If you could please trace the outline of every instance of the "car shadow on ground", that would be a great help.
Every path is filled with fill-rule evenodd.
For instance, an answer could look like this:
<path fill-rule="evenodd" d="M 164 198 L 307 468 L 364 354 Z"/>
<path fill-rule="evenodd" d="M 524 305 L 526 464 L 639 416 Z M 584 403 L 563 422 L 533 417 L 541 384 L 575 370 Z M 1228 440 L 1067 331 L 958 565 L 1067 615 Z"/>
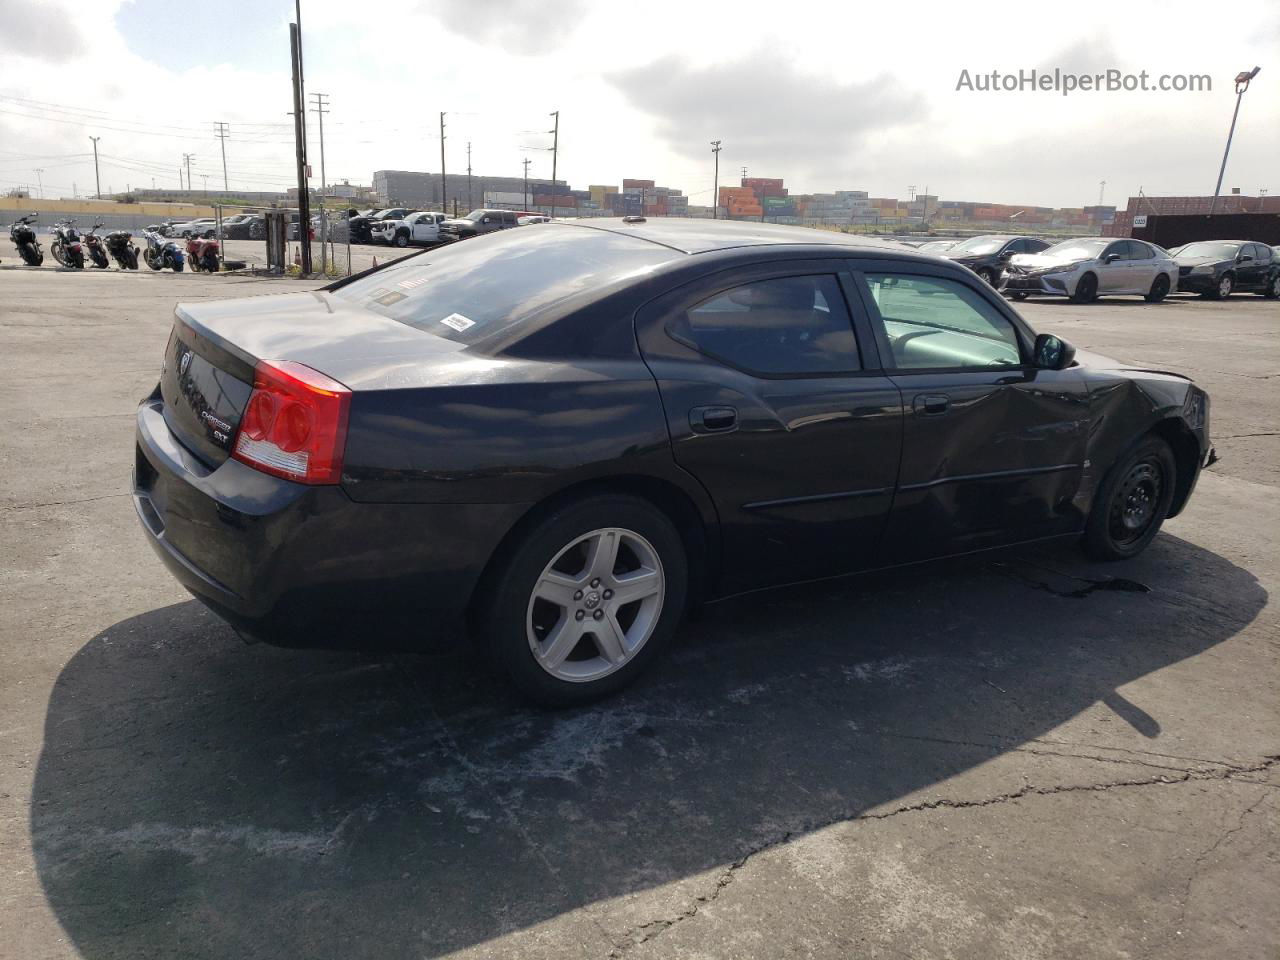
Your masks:
<path fill-rule="evenodd" d="M 1132 729 L 1131 747 L 1159 750 L 1160 708 L 1130 703 L 1117 688 L 1223 642 L 1251 622 L 1267 598 L 1250 573 L 1177 537 L 1162 535 L 1144 557 L 1124 565 L 1088 566 L 1071 547 L 1041 548 L 763 594 L 717 605 L 684 629 L 678 645 L 649 678 L 615 699 L 584 709 L 549 714 L 523 708 L 463 655 L 381 657 L 244 647 L 195 601 L 162 608 L 117 624 L 89 641 L 62 672 L 52 693 L 34 790 L 31 830 L 38 872 L 54 913 L 85 958 L 160 956 L 190 958 L 439 956 L 567 915 L 593 915 L 603 902 L 700 875 L 791 836 L 847 819 L 1000 757 L 1104 700 Z M 524 951 L 563 957 L 565 944 L 545 941 Z"/>

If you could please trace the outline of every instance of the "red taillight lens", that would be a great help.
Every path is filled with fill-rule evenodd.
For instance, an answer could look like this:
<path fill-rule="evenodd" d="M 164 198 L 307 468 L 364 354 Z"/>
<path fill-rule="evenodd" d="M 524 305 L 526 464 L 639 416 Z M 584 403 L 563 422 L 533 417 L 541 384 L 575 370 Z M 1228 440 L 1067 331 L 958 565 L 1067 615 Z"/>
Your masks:
<path fill-rule="evenodd" d="M 344 385 L 304 365 L 288 361 L 261 361 L 256 365 L 254 387 L 242 417 L 233 455 L 236 459 L 264 472 L 306 484 L 336 484 L 340 481 L 351 393 Z"/>

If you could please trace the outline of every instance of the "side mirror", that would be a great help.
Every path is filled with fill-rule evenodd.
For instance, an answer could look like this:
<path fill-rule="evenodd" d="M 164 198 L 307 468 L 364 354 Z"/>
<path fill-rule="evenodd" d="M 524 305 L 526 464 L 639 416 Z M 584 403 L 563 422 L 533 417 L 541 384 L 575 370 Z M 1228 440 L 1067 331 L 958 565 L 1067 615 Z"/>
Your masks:
<path fill-rule="evenodd" d="M 1254 260 L 1253 259 L 1252 255 L 1242 253 L 1237 257 L 1237 262 L 1242 263 Z"/>
<path fill-rule="evenodd" d="M 1120 259 L 1120 255 L 1116 253 L 1107 254 L 1104 258 L 1104 264 L 1110 264 L 1119 260 Z"/>
<path fill-rule="evenodd" d="M 1075 348 L 1065 340 L 1049 334 L 1039 334 L 1035 341 L 1033 353 L 1035 366 L 1042 369 L 1055 370 L 1061 370 L 1070 366 L 1075 356 Z"/>
<path fill-rule="evenodd" d="M 1004 260 L 1010 259 L 1014 251 L 1006 249 L 999 254 L 999 259 Z"/>

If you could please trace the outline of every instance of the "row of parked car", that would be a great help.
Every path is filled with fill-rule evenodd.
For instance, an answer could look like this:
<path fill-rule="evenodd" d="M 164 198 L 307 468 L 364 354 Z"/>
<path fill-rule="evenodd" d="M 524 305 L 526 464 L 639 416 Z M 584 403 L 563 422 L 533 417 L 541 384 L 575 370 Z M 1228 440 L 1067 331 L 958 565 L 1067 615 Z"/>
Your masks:
<path fill-rule="evenodd" d="M 1158 302 L 1173 291 L 1197 293 L 1208 298 L 1223 299 L 1237 292 L 1253 292 L 1272 299 L 1280 297 L 1280 247 L 1244 240 L 1208 240 L 1191 242 L 1169 251 L 1154 243 L 1136 239 L 1096 237 L 1068 239 L 1054 243 L 1038 237 L 1013 235 L 984 235 L 961 240 L 932 240 L 916 248 L 922 252 L 934 253 L 965 265 L 1011 298 L 1020 300 L 1030 296 L 1058 296 L 1082 303 L 1107 295 L 1141 295 L 1149 302 Z"/>
<path fill-rule="evenodd" d="M 404 248 L 411 245 L 431 245 L 454 241 L 492 232 L 550 220 L 547 216 L 528 212 L 481 208 L 472 211 L 464 217 L 453 218 L 439 211 L 416 211 L 409 208 L 389 208 L 381 210 L 358 211 L 348 221 L 352 243 L 386 244 Z"/>

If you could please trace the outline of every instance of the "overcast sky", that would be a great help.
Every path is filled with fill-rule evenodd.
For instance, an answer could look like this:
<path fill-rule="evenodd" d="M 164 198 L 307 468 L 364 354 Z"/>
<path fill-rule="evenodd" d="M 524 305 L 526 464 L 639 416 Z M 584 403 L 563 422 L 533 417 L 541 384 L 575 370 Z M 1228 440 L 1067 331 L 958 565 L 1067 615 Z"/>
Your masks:
<path fill-rule="evenodd" d="M 550 176 L 551 110 L 561 111 L 559 175 L 578 188 L 637 176 L 684 189 L 695 203 L 709 201 L 713 179 L 709 140 L 720 139 L 721 184 L 741 174 L 784 178 L 793 192 L 865 189 L 875 196 L 906 197 L 910 184 L 946 198 L 1060 206 L 1095 204 L 1104 179 L 1106 202 L 1121 204 L 1141 187 L 1150 195 L 1212 193 L 1234 101 L 1232 77 L 1244 68 L 1264 68 L 1246 95 L 1223 188 L 1280 190 L 1280 3 L 1256 3 L 1218 11 L 1202 2 L 974 5 L 957 3 L 721 2 L 650 0 L 641 4 L 553 0 L 302 0 L 307 89 L 330 95 L 325 127 L 327 178 L 369 184 L 375 168 L 439 171 L 438 111 L 446 111 L 448 173 L 464 173 L 468 140 L 476 173 L 519 176 L 525 155 L 533 176 Z M 227 161 L 232 188 L 283 189 L 292 178 L 288 29 L 294 6 L 289 0 L 223 0 L 209 5 L 173 0 L 0 0 L 0 191 L 42 179 L 46 197 L 94 190 L 90 135 L 101 136 L 102 190 L 152 185 L 176 187 L 183 153 L 193 153 L 194 186 L 221 186 L 222 169 L 213 121 L 228 122 Z M 1208 74 L 1212 92 L 980 93 L 956 89 L 960 75 L 1054 68 L 1077 73 Z M 318 126 L 310 115 L 311 161 L 319 181 Z"/>

